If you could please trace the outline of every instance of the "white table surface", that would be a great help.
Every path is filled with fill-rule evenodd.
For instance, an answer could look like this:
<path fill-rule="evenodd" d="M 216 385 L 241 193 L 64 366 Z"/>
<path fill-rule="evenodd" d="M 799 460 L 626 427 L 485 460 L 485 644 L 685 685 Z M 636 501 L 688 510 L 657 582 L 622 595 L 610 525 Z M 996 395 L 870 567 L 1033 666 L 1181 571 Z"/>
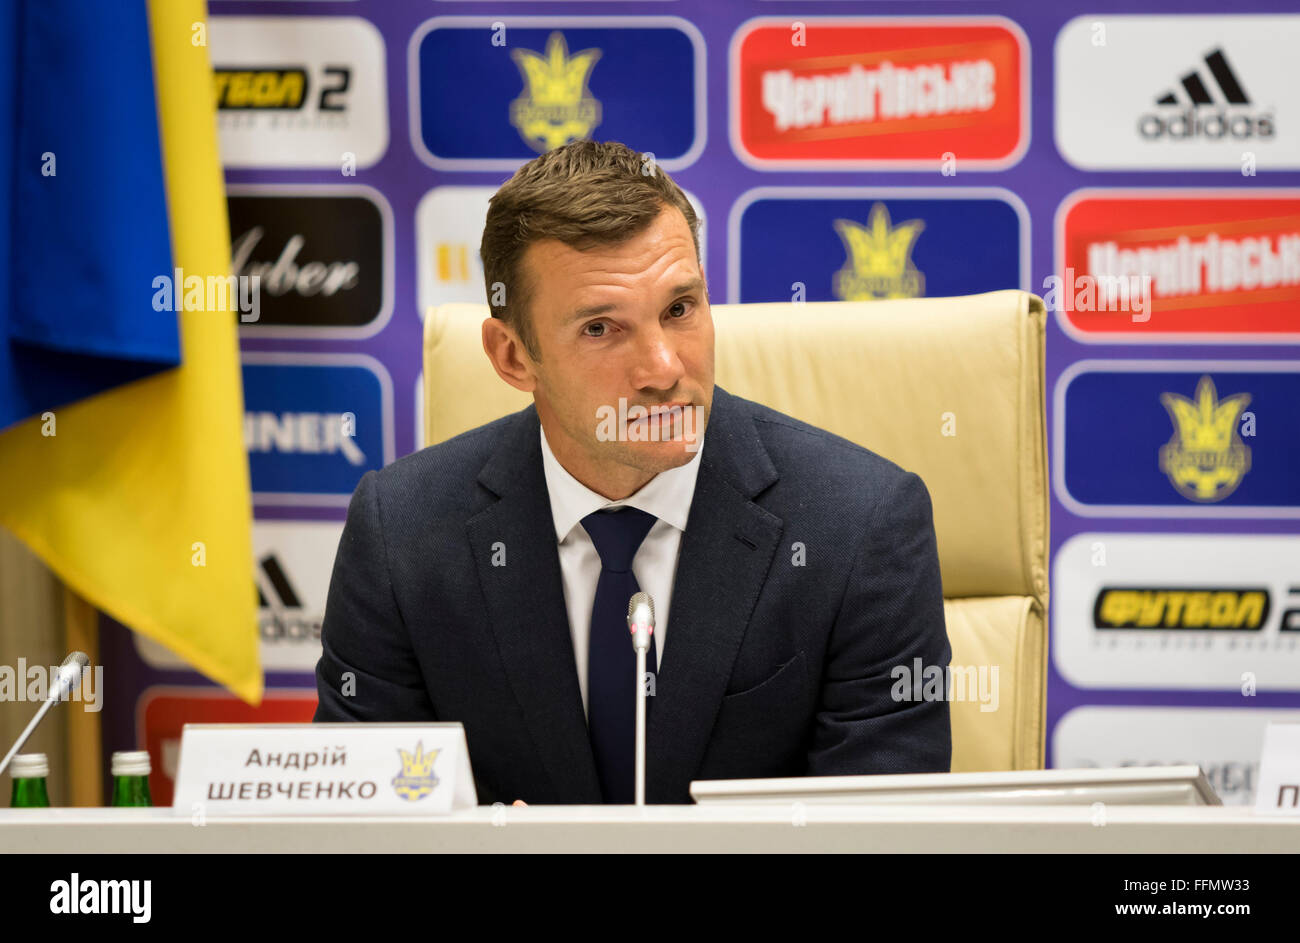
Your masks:
<path fill-rule="evenodd" d="M 950 806 L 735 805 L 478 807 L 440 818 L 276 817 L 208 818 L 201 827 L 170 809 L 0 809 L 0 853 L 114 853 L 491 852 L 1034 852 L 1215 853 L 1300 852 L 1300 817 L 1259 816 L 1250 807 L 1106 805 L 1104 823 L 1095 822 L 1091 806 Z"/>

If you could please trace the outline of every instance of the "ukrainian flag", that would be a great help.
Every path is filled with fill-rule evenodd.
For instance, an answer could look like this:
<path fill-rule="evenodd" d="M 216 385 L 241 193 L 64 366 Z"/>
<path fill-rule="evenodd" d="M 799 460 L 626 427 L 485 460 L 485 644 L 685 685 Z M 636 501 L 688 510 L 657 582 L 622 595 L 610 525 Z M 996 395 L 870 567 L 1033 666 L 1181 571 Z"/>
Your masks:
<path fill-rule="evenodd" d="M 200 671 L 254 704 L 262 698 L 262 675 L 258 658 L 248 467 L 244 444 L 236 317 L 231 301 L 213 311 L 175 285 L 174 307 L 160 288 L 176 274 L 225 277 L 230 273 L 230 250 L 203 0 L 16 0 L 0 12 L 0 524 L 22 539 L 78 594 L 129 627 L 175 651 Z"/>

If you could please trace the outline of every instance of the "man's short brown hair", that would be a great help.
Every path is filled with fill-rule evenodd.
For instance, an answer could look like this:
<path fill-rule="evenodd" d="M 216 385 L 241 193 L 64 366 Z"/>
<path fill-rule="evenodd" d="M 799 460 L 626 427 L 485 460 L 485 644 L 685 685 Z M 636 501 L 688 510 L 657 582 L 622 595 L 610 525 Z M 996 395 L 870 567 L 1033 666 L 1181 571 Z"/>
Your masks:
<path fill-rule="evenodd" d="M 581 140 L 556 148 L 523 165 L 491 198 L 480 249 L 490 313 L 515 328 L 533 361 L 540 361 L 537 339 L 526 310 L 532 286 L 523 277 L 522 259 L 528 246 L 545 239 L 556 239 L 578 251 L 619 244 L 644 232 L 667 205 L 679 209 L 687 221 L 700 260 L 698 220 L 692 206 L 678 186 L 654 162 L 652 156 L 639 153 L 620 143 Z M 497 288 L 504 288 L 499 306 Z"/>

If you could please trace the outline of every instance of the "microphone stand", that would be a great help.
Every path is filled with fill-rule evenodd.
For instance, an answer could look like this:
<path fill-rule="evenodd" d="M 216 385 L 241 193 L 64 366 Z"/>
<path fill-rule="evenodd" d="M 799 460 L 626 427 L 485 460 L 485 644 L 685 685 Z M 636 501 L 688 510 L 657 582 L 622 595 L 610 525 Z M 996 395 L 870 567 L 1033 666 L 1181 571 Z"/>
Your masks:
<path fill-rule="evenodd" d="M 81 652 L 77 651 L 70 654 L 60 667 L 55 684 L 46 699 L 0 763 L 0 776 L 7 769 L 12 759 L 21 749 L 46 715 L 55 704 L 80 681 L 82 675 L 89 662 L 88 656 Z"/>
<path fill-rule="evenodd" d="M 645 748 L 647 695 L 645 689 L 646 657 L 647 653 L 645 648 L 638 645 L 636 650 L 637 668 L 637 682 L 635 744 L 635 806 L 645 806 Z"/>
<path fill-rule="evenodd" d="M 638 592 L 632 596 L 629 602 L 628 623 L 636 656 L 636 684 L 635 745 L 634 749 L 635 763 L 634 781 L 635 785 L 635 806 L 645 806 L 646 740 L 646 716 L 647 706 L 645 685 L 647 653 L 650 647 L 655 618 L 653 600 L 646 592 Z"/>

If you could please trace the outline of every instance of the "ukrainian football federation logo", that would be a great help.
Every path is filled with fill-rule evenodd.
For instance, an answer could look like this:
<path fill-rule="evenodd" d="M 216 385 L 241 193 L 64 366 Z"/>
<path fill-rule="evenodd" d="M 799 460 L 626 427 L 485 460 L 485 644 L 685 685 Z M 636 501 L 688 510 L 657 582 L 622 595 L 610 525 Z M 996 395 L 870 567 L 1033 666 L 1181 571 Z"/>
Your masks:
<path fill-rule="evenodd" d="M 834 225 L 845 247 L 847 257 L 845 265 L 835 273 L 833 290 L 837 299 L 849 301 L 919 297 L 924 295 L 925 287 L 924 275 L 916 267 L 911 258 L 915 242 L 924 228 L 924 221 L 911 220 L 892 227 L 888 211 L 883 203 L 874 203 L 866 227 L 847 219 L 835 219 Z"/>
<path fill-rule="evenodd" d="M 399 796 L 409 801 L 416 801 L 431 793 L 439 781 L 432 768 L 434 760 L 440 751 L 436 749 L 427 752 L 423 751 L 421 741 L 414 752 L 398 749 L 402 762 L 402 770 L 392 781 L 393 788 Z"/>
<path fill-rule="evenodd" d="M 1175 425 L 1175 436 L 1159 451 L 1159 466 L 1180 494 L 1193 501 L 1208 503 L 1223 500 L 1236 489 L 1251 466 L 1251 449 L 1241 441 L 1238 429 L 1239 416 L 1250 401 L 1250 394 L 1236 394 L 1219 402 L 1213 380 L 1206 374 L 1198 383 L 1194 401 L 1176 393 L 1162 393 L 1161 400 Z"/>
<path fill-rule="evenodd" d="M 602 53 L 597 49 L 586 49 L 570 57 L 563 34 L 557 31 L 550 34 L 544 55 L 527 49 L 512 50 L 512 56 L 526 84 L 521 96 L 510 103 L 510 121 L 529 145 L 541 153 L 588 136 L 601 120 L 601 104 L 591 94 L 587 86 L 591 71 Z"/>

